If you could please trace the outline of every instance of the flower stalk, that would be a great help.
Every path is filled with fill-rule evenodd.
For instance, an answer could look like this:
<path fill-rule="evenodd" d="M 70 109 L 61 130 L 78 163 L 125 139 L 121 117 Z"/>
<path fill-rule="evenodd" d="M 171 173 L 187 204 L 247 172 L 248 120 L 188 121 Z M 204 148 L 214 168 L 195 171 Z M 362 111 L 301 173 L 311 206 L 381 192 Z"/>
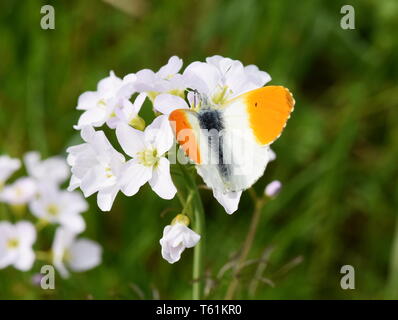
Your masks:
<path fill-rule="evenodd" d="M 204 237 L 204 223 L 205 223 L 203 206 L 202 203 L 198 187 L 193 177 L 189 173 L 183 165 L 179 165 L 180 168 L 185 181 L 189 196 L 190 203 L 187 202 L 186 209 L 189 213 L 193 223 L 193 229 L 197 234 L 201 235 L 201 241 L 198 242 L 194 248 L 193 266 L 192 275 L 193 286 L 192 291 L 192 297 L 195 301 L 201 299 L 203 290 L 203 272 L 204 268 L 203 263 L 203 255 L 204 245 L 203 241 Z"/>
<path fill-rule="evenodd" d="M 261 215 L 262 208 L 264 207 L 266 201 L 266 197 L 258 197 L 253 189 L 249 189 L 250 194 L 254 201 L 255 206 L 249 229 L 240 255 L 233 273 L 233 279 L 228 287 L 227 292 L 225 298 L 227 300 L 232 300 L 239 284 L 239 274 L 244 264 L 251 249 L 257 230 Z"/>

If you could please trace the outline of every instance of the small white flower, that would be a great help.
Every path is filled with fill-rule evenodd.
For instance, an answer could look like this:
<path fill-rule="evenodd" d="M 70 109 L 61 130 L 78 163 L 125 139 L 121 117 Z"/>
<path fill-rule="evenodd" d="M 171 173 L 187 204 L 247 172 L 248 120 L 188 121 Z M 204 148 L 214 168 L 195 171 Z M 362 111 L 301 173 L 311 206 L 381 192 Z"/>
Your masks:
<path fill-rule="evenodd" d="M 127 99 L 123 99 L 122 105 L 118 106 L 114 109 L 115 116 L 108 120 L 108 125 L 110 128 L 115 129 L 119 123 L 125 123 L 130 125 L 140 130 L 143 130 L 145 126 L 145 122 L 142 118 L 138 116 L 138 114 L 146 98 L 146 93 L 140 93 L 136 98 L 133 104 Z"/>
<path fill-rule="evenodd" d="M 64 227 L 69 229 L 74 232 L 79 233 L 85 230 L 85 221 L 80 214 L 88 209 L 87 203 L 79 193 L 75 192 L 62 191 L 48 185 L 40 194 L 41 196 L 34 200 L 30 204 L 30 209 L 33 215 L 42 220 L 52 223 L 57 223 Z"/>
<path fill-rule="evenodd" d="M 97 192 L 97 201 L 99 208 L 104 211 L 109 211 L 120 188 L 119 182 L 125 163 L 125 157 L 114 149 L 106 137 L 103 131 L 96 131 L 91 127 L 84 127 L 80 133 L 85 143 L 75 146 L 69 147 L 67 151 L 69 155 L 67 159 L 68 163 L 72 168 L 72 175 L 68 190 L 71 191 L 78 187 L 83 191 L 85 198 Z"/>
<path fill-rule="evenodd" d="M 265 72 L 259 70 L 255 65 L 245 66 L 239 61 L 217 56 L 206 58 L 206 62 L 193 62 L 186 68 L 183 75 L 188 83 L 187 86 L 198 91 L 202 95 L 206 96 L 213 105 L 222 105 L 229 100 L 241 94 L 261 87 L 271 80 L 270 76 Z"/>
<path fill-rule="evenodd" d="M 267 196 L 272 198 L 277 196 L 280 193 L 282 186 L 281 182 L 277 180 L 275 180 L 273 181 L 267 185 L 264 192 Z"/>
<path fill-rule="evenodd" d="M 173 92 L 185 90 L 186 86 L 184 79 L 182 75 L 178 73 L 182 67 L 183 61 L 176 56 L 174 56 L 169 59 L 168 63 L 159 69 L 156 73 L 149 69 L 145 69 L 140 71 L 136 73 L 136 78 L 135 87 L 138 92 L 147 92 L 150 96 L 154 93 L 168 92 L 175 91 Z"/>
<path fill-rule="evenodd" d="M 65 159 L 57 156 L 41 160 L 41 156 L 39 152 L 32 151 L 25 154 L 24 157 L 24 162 L 28 173 L 30 177 L 34 178 L 38 184 L 53 184 L 58 186 L 64 182 L 68 178 L 70 174 L 69 168 Z"/>
<path fill-rule="evenodd" d="M 214 56 L 206 58 L 206 62 L 210 64 L 215 66 L 219 71 L 219 72 L 227 77 L 232 77 L 234 67 L 238 69 L 236 72 L 239 74 L 241 70 L 240 68 L 241 62 L 237 60 L 231 60 L 233 59 L 223 57 L 219 55 L 214 55 Z M 271 81 L 270 75 L 266 72 L 260 70 L 257 66 L 253 65 L 249 65 L 244 67 L 245 81 L 252 83 L 256 86 L 260 87 L 264 86 L 267 82 Z M 227 75 L 229 71 L 232 74 Z"/>
<path fill-rule="evenodd" d="M 91 240 L 83 238 L 76 239 L 76 233 L 64 228 L 60 227 L 56 231 L 52 248 L 53 264 L 62 277 L 66 278 L 70 275 L 68 269 L 77 272 L 85 271 L 93 268 L 99 265 L 102 259 L 102 249 L 99 244 Z"/>
<path fill-rule="evenodd" d="M 5 186 L 0 194 L 0 200 L 11 205 L 23 205 L 31 201 L 35 197 L 37 190 L 37 185 L 34 179 L 29 177 L 23 177 L 18 179 L 14 183 Z"/>
<path fill-rule="evenodd" d="M 134 91 L 130 86 L 126 86 L 126 82 L 116 76 L 112 70 L 109 76 L 98 82 L 97 91 L 89 91 L 85 92 L 79 96 L 78 101 L 77 110 L 86 110 L 80 117 L 78 123 L 74 128 L 79 130 L 88 125 L 96 127 L 100 127 L 106 122 L 110 121 L 115 115 L 115 107 L 122 106 L 125 100 L 130 98 Z"/>
<path fill-rule="evenodd" d="M 122 123 L 116 129 L 116 134 L 119 142 L 124 151 L 133 158 L 126 165 L 126 169 L 123 174 L 123 178 L 121 183 L 123 192 L 128 196 L 136 194 L 142 185 L 148 182 L 153 190 L 163 199 L 172 199 L 177 191 L 172 181 L 170 173 L 170 161 L 165 157 L 165 153 L 172 147 L 174 138 L 167 116 L 159 116 L 146 128 L 144 132 L 134 129 L 127 125 Z"/>
<path fill-rule="evenodd" d="M 24 221 L 20 221 L 14 225 L 8 222 L 0 222 L 0 269 L 4 268 L 12 264 L 17 269 L 23 271 L 29 270 L 32 266 L 35 259 L 35 255 L 32 246 L 36 239 L 36 231 L 34 227 L 30 222 Z"/>
<path fill-rule="evenodd" d="M 185 87 L 195 89 L 199 94 L 199 96 L 205 97 L 212 105 L 223 105 L 229 100 L 248 91 L 262 87 L 271 80 L 270 76 L 266 72 L 258 70 L 258 67 L 253 65 L 245 66 L 239 61 L 219 56 L 214 56 L 206 59 L 206 62 L 194 62 L 187 66 L 183 74 L 182 78 L 185 82 Z M 190 107 L 194 108 L 198 106 L 200 102 L 198 98 L 193 92 L 189 92 L 187 96 L 190 105 L 181 97 L 165 90 L 163 94 L 158 94 L 154 100 L 154 108 L 158 111 L 164 114 L 168 114 L 177 109 L 186 109 Z"/>
<path fill-rule="evenodd" d="M 177 222 L 175 224 L 169 225 L 165 227 L 163 233 L 163 237 L 159 240 L 162 248 L 162 257 L 166 260 L 171 264 L 177 262 L 180 258 L 183 251 L 187 248 L 191 248 L 195 246 L 200 240 L 200 236 L 184 224 Z"/>
<path fill-rule="evenodd" d="M 242 192 L 242 191 L 237 192 L 233 192 L 223 193 L 220 191 L 213 189 L 213 195 L 216 200 L 224 207 L 225 211 L 229 214 L 233 214 L 238 208 L 239 203 Z"/>
<path fill-rule="evenodd" d="M 5 182 L 14 172 L 20 168 L 21 164 L 20 160 L 15 158 L 12 158 L 7 155 L 2 155 L 4 156 L 0 156 L 0 188 Z"/>

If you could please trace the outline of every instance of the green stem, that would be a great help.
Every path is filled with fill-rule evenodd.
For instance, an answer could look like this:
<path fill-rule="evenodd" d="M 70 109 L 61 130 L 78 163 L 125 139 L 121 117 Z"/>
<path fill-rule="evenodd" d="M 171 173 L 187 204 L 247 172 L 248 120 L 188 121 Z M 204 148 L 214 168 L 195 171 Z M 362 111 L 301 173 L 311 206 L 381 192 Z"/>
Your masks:
<path fill-rule="evenodd" d="M 255 207 L 249 229 L 239 257 L 235 268 L 233 274 L 233 278 L 228 288 L 226 293 L 225 300 L 231 300 L 233 299 L 239 283 L 239 274 L 247 258 L 253 244 L 254 239 L 256 234 L 258 225 L 260 220 L 261 214 L 262 209 L 265 203 L 265 197 L 258 198 L 253 189 L 250 189 L 249 191 L 255 203 Z"/>
<path fill-rule="evenodd" d="M 193 267 L 193 286 L 192 297 L 195 301 L 201 299 L 203 290 L 202 291 L 203 283 L 203 260 L 204 238 L 204 212 L 199 190 L 195 181 L 191 175 L 187 171 L 181 164 L 180 167 L 187 185 L 188 193 L 190 197 L 190 215 L 193 220 L 193 230 L 201 236 L 201 239 L 198 243 L 194 248 Z"/>
<path fill-rule="evenodd" d="M 195 197 L 196 199 L 194 207 L 194 214 L 195 220 L 193 230 L 201 236 L 201 240 L 198 243 L 194 248 L 193 269 L 193 299 L 198 301 L 201 297 L 202 290 L 203 272 L 203 249 L 204 243 L 203 245 L 204 231 L 204 214 L 202 204 L 198 191 Z"/>
<path fill-rule="evenodd" d="M 386 298 L 389 299 L 397 299 L 398 295 L 398 220 L 397 218 L 396 223 L 395 230 L 392 245 L 390 260 L 390 266 L 388 284 L 387 290 L 387 294 Z"/>

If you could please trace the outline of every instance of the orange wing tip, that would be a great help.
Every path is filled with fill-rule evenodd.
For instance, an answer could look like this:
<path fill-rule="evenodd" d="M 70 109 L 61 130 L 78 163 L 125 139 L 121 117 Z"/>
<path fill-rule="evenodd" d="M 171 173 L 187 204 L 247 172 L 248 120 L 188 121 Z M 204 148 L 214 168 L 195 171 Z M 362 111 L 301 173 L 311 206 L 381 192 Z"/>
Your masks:
<path fill-rule="evenodd" d="M 286 125 L 287 121 L 290 117 L 291 113 L 294 109 L 295 101 L 291 92 L 286 88 L 282 86 L 267 86 L 249 92 L 244 95 L 247 113 L 248 113 L 250 125 L 259 144 L 264 145 L 268 145 L 275 141 L 281 134 Z"/>
<path fill-rule="evenodd" d="M 290 118 L 295 106 L 295 100 L 293 96 L 293 95 L 288 88 L 281 86 L 280 87 L 284 89 L 286 93 L 286 96 L 288 103 L 291 107 L 290 112 L 286 120 L 280 133 L 273 141 L 268 144 L 270 144 L 276 140 L 280 137 L 287 124 L 287 122 Z"/>
<path fill-rule="evenodd" d="M 172 112 L 169 116 L 169 121 L 174 132 L 177 141 L 185 153 L 191 160 L 197 164 L 201 164 L 201 157 L 198 142 L 197 144 L 197 139 L 189 119 L 188 116 L 188 111 L 184 109 L 177 109 Z"/>
<path fill-rule="evenodd" d="M 293 95 L 288 88 L 281 86 L 286 92 L 287 100 L 288 102 L 291 106 L 291 111 L 289 112 L 293 112 L 294 110 L 295 102 L 296 102 L 293 96 Z M 289 117 L 290 119 L 290 114 Z"/>

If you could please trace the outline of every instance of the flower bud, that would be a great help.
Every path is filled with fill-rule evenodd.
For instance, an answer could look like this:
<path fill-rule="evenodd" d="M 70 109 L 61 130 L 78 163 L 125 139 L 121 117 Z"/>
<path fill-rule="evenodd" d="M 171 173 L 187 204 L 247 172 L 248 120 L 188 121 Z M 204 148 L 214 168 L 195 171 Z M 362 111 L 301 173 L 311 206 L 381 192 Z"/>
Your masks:
<path fill-rule="evenodd" d="M 35 286 L 41 287 L 39 286 L 41 286 L 41 282 L 43 278 L 43 275 L 41 273 L 38 273 L 34 274 L 31 278 L 31 283 Z"/>
<path fill-rule="evenodd" d="M 277 196 L 281 190 L 282 186 L 281 182 L 277 180 L 274 180 L 266 186 L 265 191 L 265 195 L 271 198 L 273 198 Z"/>
<path fill-rule="evenodd" d="M 129 124 L 130 126 L 138 130 L 143 131 L 145 128 L 146 124 L 144 119 L 137 115 L 129 122 Z"/>
<path fill-rule="evenodd" d="M 163 236 L 160 240 L 161 249 L 162 257 L 166 260 L 171 264 L 177 262 L 180 258 L 183 251 L 187 248 L 192 248 L 198 243 L 200 239 L 200 235 L 195 232 L 186 226 L 189 224 L 189 218 L 183 214 L 178 214 L 173 220 L 171 224 L 165 227 L 163 232 Z"/>
<path fill-rule="evenodd" d="M 172 220 L 171 225 L 175 225 L 177 223 L 184 224 L 182 225 L 188 226 L 190 224 L 190 220 L 189 217 L 183 214 L 179 214 Z"/>

